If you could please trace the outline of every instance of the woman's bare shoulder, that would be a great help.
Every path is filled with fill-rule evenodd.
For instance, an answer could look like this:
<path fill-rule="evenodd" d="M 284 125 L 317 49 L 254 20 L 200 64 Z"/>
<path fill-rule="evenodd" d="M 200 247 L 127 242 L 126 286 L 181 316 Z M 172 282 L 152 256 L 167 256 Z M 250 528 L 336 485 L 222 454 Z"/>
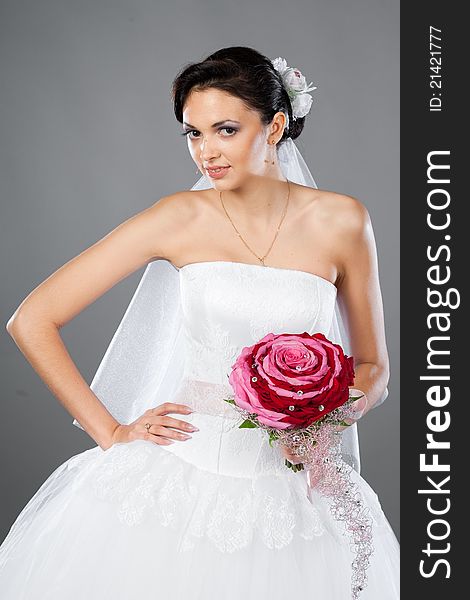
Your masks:
<path fill-rule="evenodd" d="M 356 197 L 328 190 L 309 188 L 310 192 L 310 201 L 308 207 L 308 212 L 316 222 L 336 229 L 341 233 L 360 231 L 369 220 L 369 214 L 367 209 L 363 203 Z"/>
<path fill-rule="evenodd" d="M 154 256 L 166 258 L 172 262 L 177 259 L 182 248 L 186 246 L 191 238 L 191 233 L 202 221 L 201 217 L 204 213 L 203 207 L 207 205 L 205 190 L 182 190 L 160 197 L 146 212 L 149 219 L 148 226 L 153 233 Z"/>
<path fill-rule="evenodd" d="M 161 197 L 153 204 L 154 212 L 160 216 L 164 215 L 175 220 L 188 219 L 193 219 L 201 210 L 208 200 L 208 190 L 181 190 Z"/>

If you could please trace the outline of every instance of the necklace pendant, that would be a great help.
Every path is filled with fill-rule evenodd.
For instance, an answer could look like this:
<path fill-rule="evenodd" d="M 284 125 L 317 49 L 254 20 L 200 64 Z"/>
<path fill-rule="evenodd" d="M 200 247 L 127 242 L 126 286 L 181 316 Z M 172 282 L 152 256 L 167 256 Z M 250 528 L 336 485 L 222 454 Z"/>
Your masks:
<path fill-rule="evenodd" d="M 222 206 L 227 217 L 231 223 L 236 232 L 238 236 L 250 252 L 255 256 L 256 256 L 263 266 L 266 267 L 265 258 L 268 255 L 273 245 L 276 240 L 281 226 L 286 215 L 287 209 L 289 202 L 290 194 L 290 190 L 289 179 L 286 179 L 288 189 L 287 198 L 284 210 L 279 224 L 277 228 L 276 233 L 269 249 L 265 256 L 261 258 L 252 250 L 244 239 L 241 234 L 236 227 L 226 209 L 222 197 L 222 191 L 219 191 L 219 195 Z"/>

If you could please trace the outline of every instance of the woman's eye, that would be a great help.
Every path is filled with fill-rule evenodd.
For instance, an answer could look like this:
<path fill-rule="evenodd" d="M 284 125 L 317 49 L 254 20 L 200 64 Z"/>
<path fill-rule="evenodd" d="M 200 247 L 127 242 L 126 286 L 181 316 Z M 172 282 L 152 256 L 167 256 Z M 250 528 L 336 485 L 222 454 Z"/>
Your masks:
<path fill-rule="evenodd" d="M 182 133 L 183 136 L 189 136 L 190 139 L 195 139 L 193 134 L 197 134 L 200 133 L 196 130 L 187 130 Z M 224 130 L 228 132 L 230 131 L 235 133 L 230 133 L 229 132 L 228 137 L 234 135 L 237 131 L 238 130 L 232 127 L 223 127 L 218 130 L 220 131 Z"/>
<path fill-rule="evenodd" d="M 230 127 L 224 127 L 220 129 L 223 130 L 227 130 L 225 131 L 229 130 L 234 132 L 238 131 L 234 128 Z"/>
<path fill-rule="evenodd" d="M 192 137 L 193 136 L 189 135 L 196 131 L 194 130 L 187 130 L 182 133 L 183 136 L 189 136 L 190 139 L 192 139 Z"/>

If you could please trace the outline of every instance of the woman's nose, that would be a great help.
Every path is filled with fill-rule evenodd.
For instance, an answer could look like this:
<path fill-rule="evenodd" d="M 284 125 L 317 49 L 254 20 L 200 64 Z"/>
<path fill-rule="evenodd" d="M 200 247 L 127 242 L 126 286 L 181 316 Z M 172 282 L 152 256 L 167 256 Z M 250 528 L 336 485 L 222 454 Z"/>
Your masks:
<path fill-rule="evenodd" d="M 216 145 L 214 142 L 210 142 L 206 139 L 201 141 L 200 152 L 200 157 L 203 162 L 208 162 L 215 157 L 220 155 L 219 154 L 216 147 Z"/>

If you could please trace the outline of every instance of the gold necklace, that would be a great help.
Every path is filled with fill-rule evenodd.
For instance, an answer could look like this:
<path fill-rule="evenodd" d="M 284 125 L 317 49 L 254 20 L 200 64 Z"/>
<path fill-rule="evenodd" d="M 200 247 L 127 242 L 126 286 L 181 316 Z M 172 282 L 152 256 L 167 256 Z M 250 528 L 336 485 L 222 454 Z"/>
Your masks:
<path fill-rule="evenodd" d="M 288 191 L 286 204 L 279 224 L 276 231 L 274 238 L 267 252 L 263 257 L 259 257 L 249 246 L 240 233 L 233 222 L 228 213 L 223 202 L 222 197 L 222 193 L 223 192 L 219 191 L 220 198 L 224 211 L 238 235 L 241 240 L 245 245 L 250 252 L 261 262 L 263 266 L 266 266 L 264 261 L 266 257 L 269 253 L 277 237 L 287 211 L 289 201 L 290 193 L 290 186 L 289 181 L 286 177 L 286 181 L 288 185 Z"/>

